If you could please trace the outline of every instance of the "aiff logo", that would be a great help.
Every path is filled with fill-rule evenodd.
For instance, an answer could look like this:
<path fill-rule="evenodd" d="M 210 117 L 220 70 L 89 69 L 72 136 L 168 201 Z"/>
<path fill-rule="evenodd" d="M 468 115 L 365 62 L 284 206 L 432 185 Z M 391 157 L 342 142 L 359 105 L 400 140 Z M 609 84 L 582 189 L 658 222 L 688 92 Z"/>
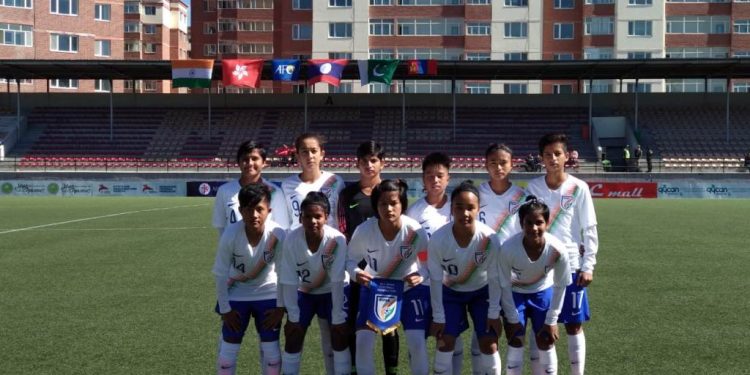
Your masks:
<path fill-rule="evenodd" d="M 13 185 L 10 183 L 6 182 L 5 184 L 4 182 L 0 188 L 4 194 L 11 194 L 13 191 Z"/>

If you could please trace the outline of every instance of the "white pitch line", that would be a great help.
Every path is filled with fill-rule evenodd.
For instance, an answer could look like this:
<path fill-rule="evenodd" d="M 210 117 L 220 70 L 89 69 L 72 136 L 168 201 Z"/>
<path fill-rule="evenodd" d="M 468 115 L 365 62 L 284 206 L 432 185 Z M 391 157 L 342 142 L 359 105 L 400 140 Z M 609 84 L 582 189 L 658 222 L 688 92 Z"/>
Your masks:
<path fill-rule="evenodd" d="M 139 230 L 150 231 L 180 230 L 210 229 L 212 227 L 206 226 L 198 226 L 196 227 L 165 227 L 151 228 L 143 227 L 121 228 L 59 228 L 41 229 L 44 231 L 56 232 L 91 231 L 135 231 Z"/>
<path fill-rule="evenodd" d="M 100 219 L 147 212 L 160 211 L 182 208 L 196 207 L 201 206 L 206 206 L 206 204 L 200 204 L 198 205 L 187 205 L 171 207 L 146 209 L 146 210 L 129 211 L 105 215 L 71 220 L 40 225 L 27 227 L 8 230 L 0 231 L 0 235 L 24 231 L 55 226 L 86 221 L 96 220 Z"/>

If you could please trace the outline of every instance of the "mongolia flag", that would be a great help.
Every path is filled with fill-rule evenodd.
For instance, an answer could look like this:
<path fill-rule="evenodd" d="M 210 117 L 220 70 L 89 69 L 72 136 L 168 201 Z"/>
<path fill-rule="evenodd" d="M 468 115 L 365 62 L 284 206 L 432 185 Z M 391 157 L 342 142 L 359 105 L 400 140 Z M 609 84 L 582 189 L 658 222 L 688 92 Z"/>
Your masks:
<path fill-rule="evenodd" d="M 313 84 L 319 82 L 325 82 L 337 87 L 339 86 L 344 67 L 348 64 L 348 60 L 344 59 L 337 59 L 333 60 L 325 59 L 314 59 L 312 60 L 308 60 L 308 83 Z"/>
<path fill-rule="evenodd" d="M 172 84 L 173 88 L 183 87 L 194 88 L 210 88 L 213 69 L 214 60 L 206 59 L 189 59 L 185 60 L 171 60 L 172 72 Z"/>
<path fill-rule="evenodd" d="M 263 60 L 259 59 L 255 59 L 251 60 L 222 60 L 223 85 L 227 86 L 246 87 L 256 88 L 260 86 L 261 71 L 263 66 Z"/>
<path fill-rule="evenodd" d="M 361 82 L 363 86 L 371 82 L 380 82 L 386 84 L 390 84 L 395 71 L 399 64 L 399 60 L 374 60 L 359 60 L 358 63 Z"/>
<path fill-rule="evenodd" d="M 300 61 L 298 60 L 289 59 L 285 60 L 277 59 L 272 61 L 273 81 L 296 81 L 299 79 Z"/>
<path fill-rule="evenodd" d="M 410 60 L 408 67 L 409 67 L 408 72 L 409 75 L 437 75 L 437 60 Z"/>

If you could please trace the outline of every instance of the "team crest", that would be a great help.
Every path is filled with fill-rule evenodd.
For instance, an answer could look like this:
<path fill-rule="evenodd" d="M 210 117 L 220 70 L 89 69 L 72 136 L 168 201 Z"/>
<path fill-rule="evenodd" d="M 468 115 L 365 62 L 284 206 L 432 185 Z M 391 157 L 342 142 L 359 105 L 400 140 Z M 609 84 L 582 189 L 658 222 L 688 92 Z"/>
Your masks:
<path fill-rule="evenodd" d="M 412 246 L 408 245 L 404 245 L 400 247 L 400 252 L 401 258 L 405 260 L 409 258 L 412 254 L 413 250 L 412 251 Z"/>
<path fill-rule="evenodd" d="M 477 265 L 479 265 L 483 264 L 486 259 L 486 253 L 482 251 L 478 251 L 474 253 L 474 260 Z"/>
<path fill-rule="evenodd" d="M 560 204 L 563 209 L 567 210 L 573 205 L 574 201 L 574 197 L 571 195 L 563 195 L 561 198 L 561 202 Z"/>
<path fill-rule="evenodd" d="M 325 270 L 330 270 L 331 267 L 335 259 L 334 255 L 332 254 L 322 254 L 321 257 L 322 265 Z"/>
<path fill-rule="evenodd" d="M 509 204 L 508 210 L 511 215 L 515 215 L 520 207 L 520 203 L 518 202 L 510 201 Z"/>
<path fill-rule="evenodd" d="M 385 322 L 391 320 L 395 315 L 397 311 L 397 297 L 393 295 L 385 295 L 379 294 L 375 296 L 375 316 L 381 321 Z"/>
<path fill-rule="evenodd" d="M 265 250 L 263 253 L 263 258 L 264 262 L 268 264 L 272 262 L 274 258 L 275 254 L 273 250 L 269 249 L 270 250 Z"/>
<path fill-rule="evenodd" d="M 320 190 L 320 192 L 324 194 L 330 199 L 331 189 L 332 188 L 326 187 L 322 187 Z"/>

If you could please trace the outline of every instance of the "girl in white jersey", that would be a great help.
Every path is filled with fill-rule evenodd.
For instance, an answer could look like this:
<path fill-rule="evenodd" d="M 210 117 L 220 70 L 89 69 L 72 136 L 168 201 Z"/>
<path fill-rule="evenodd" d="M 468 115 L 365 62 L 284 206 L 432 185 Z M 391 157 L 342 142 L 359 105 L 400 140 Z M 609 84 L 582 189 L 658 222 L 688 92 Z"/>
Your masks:
<path fill-rule="evenodd" d="M 300 226 L 301 203 L 310 191 L 319 191 L 326 195 L 330 204 L 330 210 L 334 213 L 338 213 L 338 197 L 344 186 L 344 181 L 338 176 L 329 172 L 321 171 L 320 164 L 325 155 L 324 145 L 325 141 L 322 135 L 315 133 L 304 133 L 297 137 L 295 141 L 296 159 L 302 170 L 299 174 L 286 178 L 281 185 L 286 200 L 289 222 L 288 226 L 291 230 Z M 319 318 L 318 322 L 320 330 L 324 355 L 324 361 L 328 375 L 333 373 L 333 355 L 330 340 L 331 334 L 328 321 Z M 334 228 L 338 228 L 337 214 L 328 215 L 328 225 Z"/>
<path fill-rule="evenodd" d="M 566 173 L 564 167 L 568 159 L 567 135 L 563 134 L 547 134 L 540 139 L 539 148 L 546 170 L 546 175 L 529 181 L 527 192 L 536 196 L 548 204 L 551 212 L 548 231 L 563 242 L 568 253 L 570 270 L 573 274 L 573 281 L 566 291 L 563 307 L 559 321 L 565 324 L 568 340 L 568 350 L 570 361 L 571 374 L 580 375 L 584 373 L 585 365 L 586 342 L 583 329 L 583 323 L 591 318 L 586 287 L 593 281 L 593 273 L 598 246 L 597 222 L 593 202 L 588 185 L 583 181 Z"/>
<path fill-rule="evenodd" d="M 345 269 L 347 249 L 345 236 L 335 229 L 326 224 L 330 211 L 329 203 L 325 195 L 319 192 L 310 192 L 301 204 L 301 216 L 302 226 L 288 233 L 284 246 L 279 275 L 279 281 L 288 315 L 287 322 L 284 328 L 286 338 L 282 364 L 282 374 L 298 374 L 305 335 L 313 316 L 317 315 L 319 319 L 324 319 L 331 324 L 331 338 L 333 353 L 334 371 L 336 375 L 349 374 L 351 368 L 344 303 L 344 285 L 347 280 Z"/>
<path fill-rule="evenodd" d="M 221 237 L 212 271 L 215 277 L 217 300 L 216 312 L 221 315 L 223 323 L 222 334 L 217 362 L 217 373 L 223 375 L 234 374 L 240 345 L 251 318 L 255 317 L 255 327 L 260 337 L 262 374 L 279 374 L 280 365 L 279 334 L 279 327 L 283 313 L 282 305 L 277 297 L 277 276 L 275 264 L 277 260 L 277 254 L 285 238 L 285 231 L 269 219 L 271 194 L 270 190 L 264 184 L 251 184 L 243 187 L 239 193 L 239 209 L 243 218 L 227 227 Z"/>
<path fill-rule="evenodd" d="M 434 370 L 434 374 L 449 374 L 452 370 L 452 360 L 455 341 L 464 328 L 461 323 L 467 320 L 467 311 L 472 320 L 475 334 L 478 338 L 481 354 L 482 374 L 500 374 L 502 369 L 499 353 L 497 351 L 497 340 L 501 332 L 499 314 L 500 288 L 496 265 L 499 248 L 496 236 L 492 228 L 476 220 L 480 205 L 479 192 L 471 181 L 464 181 L 451 193 L 452 219 L 451 224 L 443 226 L 434 233 L 429 242 L 428 259 L 431 282 L 431 297 L 433 312 L 432 332 L 438 341 Z"/>
<path fill-rule="evenodd" d="M 347 268 L 361 286 L 360 293 L 360 302 L 356 324 L 357 328 L 357 340 L 356 367 L 358 375 L 373 375 L 375 371 L 373 355 L 376 332 L 367 325 L 370 297 L 370 281 L 374 278 L 404 280 L 404 289 L 400 321 L 404 328 L 409 353 L 411 374 L 426 375 L 429 370 L 425 334 L 430 314 L 429 287 L 420 284 L 425 276 L 420 274 L 416 254 L 427 249 L 427 235 L 417 222 L 401 214 L 408 205 L 406 183 L 400 180 L 384 180 L 372 190 L 371 201 L 377 217 L 370 218 L 356 228 L 349 245 Z M 364 270 L 359 268 L 358 263 L 363 259 L 367 260 Z"/>
<path fill-rule="evenodd" d="M 532 370 L 532 374 L 557 374 L 557 356 L 553 345 L 558 338 L 557 320 L 561 310 L 566 286 L 571 282 L 566 251 L 562 243 L 546 231 L 550 215 L 548 206 L 530 195 L 519 210 L 519 216 L 524 231 L 509 238 L 502 246 L 499 262 L 503 310 L 505 314 L 506 330 L 509 345 L 506 370 L 509 375 L 522 375 L 523 355 L 523 342 L 527 320 L 531 321 L 533 334 L 531 340 L 536 341 L 540 357 L 540 370 Z"/>
<path fill-rule="evenodd" d="M 212 225 L 219 231 L 219 235 L 231 224 L 241 220 L 242 216 L 239 211 L 238 193 L 242 187 L 252 183 L 263 183 L 270 189 L 271 193 L 270 207 L 272 212 L 270 218 L 283 228 L 287 228 L 289 221 L 285 199 L 280 188 L 273 183 L 262 178 L 261 174 L 266 165 L 267 152 L 262 144 L 258 144 L 250 139 L 240 144 L 237 151 L 236 158 L 241 174 L 239 179 L 226 182 L 218 188 L 215 199 L 212 220 Z"/>
<path fill-rule="evenodd" d="M 479 190 L 481 204 L 478 217 L 481 222 L 489 226 L 496 232 L 500 245 L 512 235 L 520 231 L 520 225 L 517 219 L 517 210 L 525 200 L 526 194 L 522 188 L 512 183 L 509 178 L 513 168 L 512 151 L 507 145 L 492 143 L 485 151 L 485 166 L 490 179 L 480 185 Z"/>

